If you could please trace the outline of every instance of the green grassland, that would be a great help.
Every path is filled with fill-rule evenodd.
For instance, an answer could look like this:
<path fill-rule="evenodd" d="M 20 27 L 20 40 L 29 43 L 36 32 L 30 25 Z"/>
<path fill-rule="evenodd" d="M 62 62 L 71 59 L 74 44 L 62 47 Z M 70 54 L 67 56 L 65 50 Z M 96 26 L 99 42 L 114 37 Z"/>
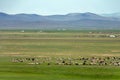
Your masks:
<path fill-rule="evenodd" d="M 120 34 L 119 30 L 109 31 L 88 31 L 90 30 L 84 31 L 47 31 L 33 30 L 35 31 L 30 30 L 26 30 L 23 32 L 20 30 L 1 30 L 0 33 L 0 80 L 120 80 L 120 67 L 118 66 L 102 66 L 74 65 L 45 65 L 47 64 L 39 65 L 33 65 L 22 63 L 14 63 L 10 60 L 13 58 L 32 57 L 53 57 L 51 58 L 58 57 L 71 57 L 75 58 L 79 56 L 89 57 L 94 56 L 100 57 L 109 56 L 115 56 L 120 57 Z M 109 35 L 115 35 L 116 37 L 114 38 L 110 38 Z"/>

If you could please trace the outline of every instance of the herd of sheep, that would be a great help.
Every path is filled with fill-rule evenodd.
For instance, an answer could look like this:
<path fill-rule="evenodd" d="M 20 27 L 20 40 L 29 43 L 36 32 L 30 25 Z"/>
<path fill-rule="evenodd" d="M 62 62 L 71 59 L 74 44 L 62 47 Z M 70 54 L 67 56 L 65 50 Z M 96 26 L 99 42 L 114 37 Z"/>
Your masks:
<path fill-rule="evenodd" d="M 12 62 L 15 63 L 21 63 L 30 64 L 43 65 L 41 64 L 46 65 L 94 65 L 105 66 L 109 65 L 110 66 L 120 66 L 120 57 L 77 57 L 71 58 L 73 57 L 66 57 L 68 58 L 64 57 L 18 57 L 20 58 L 16 57 L 14 58 L 12 58 Z"/>

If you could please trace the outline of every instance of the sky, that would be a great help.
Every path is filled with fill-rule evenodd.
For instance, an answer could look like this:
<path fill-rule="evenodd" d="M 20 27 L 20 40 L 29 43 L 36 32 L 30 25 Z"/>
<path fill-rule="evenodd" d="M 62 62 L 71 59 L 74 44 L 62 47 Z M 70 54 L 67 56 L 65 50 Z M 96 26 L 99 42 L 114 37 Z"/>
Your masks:
<path fill-rule="evenodd" d="M 120 12 L 120 0 L 0 0 L 0 12 L 4 12 L 10 14 L 26 13 L 31 14 L 49 15 L 61 14 L 74 13 L 79 13 L 90 12 L 98 14 L 109 13 L 113 13 Z"/>

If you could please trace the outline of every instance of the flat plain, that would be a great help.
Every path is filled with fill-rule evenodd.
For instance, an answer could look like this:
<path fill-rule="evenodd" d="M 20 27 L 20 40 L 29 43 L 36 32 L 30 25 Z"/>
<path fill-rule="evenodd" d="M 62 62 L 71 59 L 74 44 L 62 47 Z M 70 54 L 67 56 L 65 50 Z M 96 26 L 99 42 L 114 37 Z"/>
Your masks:
<path fill-rule="evenodd" d="M 95 65 L 54 65 L 55 61 L 56 63 L 55 58 L 65 58 L 63 59 L 70 58 L 74 58 L 74 59 L 82 57 L 120 57 L 120 34 L 119 30 L 111 31 L 107 30 L 103 31 L 89 30 L 85 31 L 79 30 L 81 31 L 50 31 L 30 30 L 1 30 L 0 33 L 0 80 L 51 80 L 119 80 L 120 78 L 120 68 L 119 66 L 103 65 L 104 66 Z M 28 62 L 14 62 L 11 60 L 16 59 L 17 59 L 34 58 L 52 58 L 52 62 L 49 66 L 47 62 L 43 64 L 34 64 L 28 64 Z M 113 37 L 109 36 L 111 35 L 115 35 Z M 42 59 L 41 61 L 39 60 L 40 63 L 41 63 Z"/>

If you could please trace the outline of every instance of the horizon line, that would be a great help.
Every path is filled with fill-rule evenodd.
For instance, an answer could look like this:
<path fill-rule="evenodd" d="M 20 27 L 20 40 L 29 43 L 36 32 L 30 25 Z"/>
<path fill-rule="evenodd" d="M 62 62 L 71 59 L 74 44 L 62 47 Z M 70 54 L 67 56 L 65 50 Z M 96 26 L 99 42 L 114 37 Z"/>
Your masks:
<path fill-rule="evenodd" d="M 45 14 L 33 13 L 24 13 L 26 12 L 14 13 L 4 12 L 0 11 L 0 13 L 2 13 L 6 14 L 11 15 L 24 14 L 32 14 L 45 16 L 58 15 L 63 15 L 74 14 L 78 14 L 82 13 L 80 14 L 84 13 L 82 14 L 87 13 L 91 13 L 100 15 L 105 14 L 109 14 L 120 13 L 120 12 L 108 13 L 103 13 L 99 14 L 101 13 L 88 12 L 74 12 L 66 13 L 62 13 L 50 14 Z"/>

